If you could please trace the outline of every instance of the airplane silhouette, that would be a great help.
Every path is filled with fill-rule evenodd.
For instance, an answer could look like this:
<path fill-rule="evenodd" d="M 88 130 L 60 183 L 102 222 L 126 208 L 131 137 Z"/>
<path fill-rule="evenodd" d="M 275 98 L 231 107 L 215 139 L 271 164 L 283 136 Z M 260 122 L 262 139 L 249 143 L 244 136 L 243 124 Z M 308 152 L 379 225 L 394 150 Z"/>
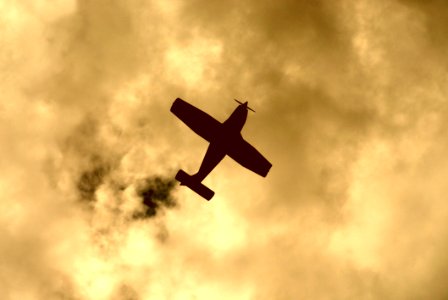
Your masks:
<path fill-rule="evenodd" d="M 182 184 L 187 186 L 205 199 L 209 200 L 215 195 L 213 191 L 201 183 L 204 178 L 210 173 L 223 158 L 226 154 L 244 167 L 264 177 L 266 176 L 272 165 L 269 161 L 265 158 L 251 145 L 242 138 L 241 131 L 247 119 L 248 110 L 255 111 L 248 107 L 248 102 L 242 103 L 235 99 L 239 104 L 227 120 L 221 123 L 206 113 L 181 99 L 177 98 L 173 103 L 170 110 L 176 116 L 195 132 L 210 143 L 201 165 L 197 173 L 192 176 L 180 169 L 174 178 Z"/>

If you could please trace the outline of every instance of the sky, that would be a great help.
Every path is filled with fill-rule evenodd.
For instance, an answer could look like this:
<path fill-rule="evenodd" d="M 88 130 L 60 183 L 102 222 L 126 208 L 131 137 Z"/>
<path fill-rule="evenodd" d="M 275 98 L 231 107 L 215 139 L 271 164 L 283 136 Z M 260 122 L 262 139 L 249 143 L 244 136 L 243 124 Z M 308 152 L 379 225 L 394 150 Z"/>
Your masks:
<path fill-rule="evenodd" d="M 0 156 L 0 293 L 3 299 L 129 300 L 160 299 L 447 299 L 448 253 L 447 153 L 448 105 L 447 49 L 448 9 L 443 0 L 364 0 L 316 1 L 294 0 L 191 1 L 95 0 L 0 0 Z M 208 144 L 168 111 L 178 96 L 223 122 L 236 107 L 235 98 L 248 102 L 257 113 L 250 113 L 241 134 L 274 165 L 265 179 L 243 168 L 227 156 L 203 182 L 216 193 L 209 203 L 173 179 L 179 168 L 193 174 L 198 169 Z"/>

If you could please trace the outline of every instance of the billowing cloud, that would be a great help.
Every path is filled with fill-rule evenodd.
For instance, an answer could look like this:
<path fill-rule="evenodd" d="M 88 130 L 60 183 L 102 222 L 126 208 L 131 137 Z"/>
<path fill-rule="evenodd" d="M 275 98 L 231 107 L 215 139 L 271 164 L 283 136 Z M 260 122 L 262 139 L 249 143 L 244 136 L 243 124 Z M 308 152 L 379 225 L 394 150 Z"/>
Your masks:
<path fill-rule="evenodd" d="M 0 55 L 3 100 L 0 104 L 1 174 L 0 294 L 7 299 L 446 299 L 448 290 L 445 286 L 448 208 L 444 178 L 448 174 L 447 143 L 446 32 L 447 10 L 441 1 L 308 1 L 117 1 L 43 1 L 0 2 L 2 28 Z M 250 113 L 242 135 L 274 164 L 267 178 L 259 177 L 226 158 L 203 182 L 217 193 L 210 203 L 173 181 L 179 167 L 192 174 L 199 166 L 208 145 L 168 111 L 174 98 L 181 97 L 223 122 L 236 106 L 232 98 L 247 100 L 257 113 Z"/>

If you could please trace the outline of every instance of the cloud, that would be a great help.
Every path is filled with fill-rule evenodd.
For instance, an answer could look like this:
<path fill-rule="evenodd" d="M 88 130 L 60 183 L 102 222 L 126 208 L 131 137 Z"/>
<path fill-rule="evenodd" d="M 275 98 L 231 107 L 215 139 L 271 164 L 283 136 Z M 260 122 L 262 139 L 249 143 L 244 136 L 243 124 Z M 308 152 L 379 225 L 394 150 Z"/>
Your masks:
<path fill-rule="evenodd" d="M 447 294 L 443 280 L 446 268 L 446 222 L 448 210 L 444 199 L 447 168 L 445 63 L 444 16 L 443 2 L 389 1 L 343 1 L 338 3 L 299 1 L 200 1 L 74 1 L 3 3 L 0 22 L 5 25 L 0 56 L 3 101 L 0 105 L 1 156 L 0 249 L 2 260 L 0 287 L 4 299 L 169 299 L 367 299 L 445 299 Z M 178 168 L 193 172 L 199 167 L 208 144 L 168 112 L 173 99 L 181 97 L 223 122 L 234 108 L 233 98 L 248 100 L 257 113 L 251 114 L 241 134 L 274 164 L 267 178 L 260 178 L 226 158 L 203 182 L 217 193 L 208 203 L 172 180 Z"/>
<path fill-rule="evenodd" d="M 143 215 L 145 217 L 151 217 L 155 215 L 160 208 L 164 206 L 168 207 L 172 207 L 176 205 L 175 200 L 171 194 L 174 187 L 176 183 L 176 181 L 172 179 L 165 179 L 158 177 L 153 178 L 149 178 L 145 179 L 143 185 L 138 192 L 138 194 L 142 199 L 143 205 L 145 206 L 146 210 Z"/>

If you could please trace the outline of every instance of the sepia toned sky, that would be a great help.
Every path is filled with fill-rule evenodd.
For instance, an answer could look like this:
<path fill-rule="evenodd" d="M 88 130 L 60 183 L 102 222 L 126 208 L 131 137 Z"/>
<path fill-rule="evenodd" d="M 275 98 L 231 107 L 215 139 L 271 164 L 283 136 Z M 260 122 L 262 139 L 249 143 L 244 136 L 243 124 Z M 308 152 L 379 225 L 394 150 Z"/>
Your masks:
<path fill-rule="evenodd" d="M 0 0 L 0 293 L 2 299 L 138 300 L 151 299 L 448 299 L 448 247 L 448 136 L 448 57 L 448 8 L 444 1 L 390 0 L 351 0 L 329 1 L 281 0 L 208 1 L 78 0 Z M 265 179 L 243 168 L 227 157 L 203 182 L 217 194 L 209 203 L 173 180 L 178 168 L 194 174 L 201 162 L 208 144 L 168 111 L 176 97 L 184 99 L 223 122 L 236 106 L 233 97 L 247 102 L 257 113 L 250 113 L 242 134 L 274 165 Z"/>

